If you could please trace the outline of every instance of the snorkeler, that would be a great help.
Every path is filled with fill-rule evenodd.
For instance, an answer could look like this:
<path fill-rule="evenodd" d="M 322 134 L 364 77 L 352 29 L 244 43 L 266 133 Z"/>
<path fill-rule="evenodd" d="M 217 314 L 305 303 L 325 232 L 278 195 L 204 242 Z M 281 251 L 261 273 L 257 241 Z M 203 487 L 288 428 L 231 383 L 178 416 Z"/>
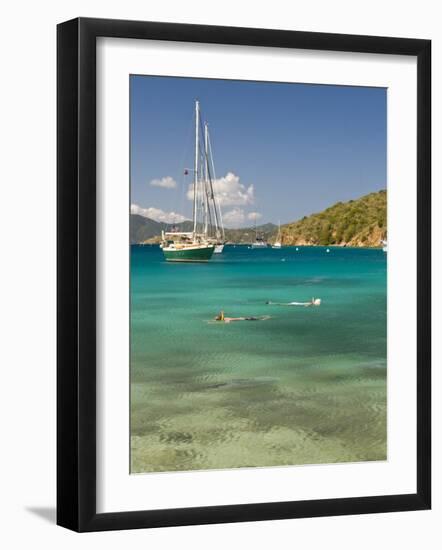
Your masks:
<path fill-rule="evenodd" d="M 223 310 L 221 310 L 219 314 L 214 318 L 215 321 L 227 323 L 238 321 L 253 321 L 266 320 L 270 317 L 266 316 L 258 317 L 253 316 L 243 317 L 226 317 Z"/>
<path fill-rule="evenodd" d="M 315 306 L 320 306 L 321 304 L 321 299 L 312 297 L 311 301 L 305 302 L 294 302 L 296 301 L 285 303 L 268 301 L 264 302 L 268 305 L 289 306 L 302 306 L 306 307 Z"/>
<path fill-rule="evenodd" d="M 224 311 L 222 310 L 221 310 L 218 316 L 215 317 L 215 321 L 225 321 Z"/>

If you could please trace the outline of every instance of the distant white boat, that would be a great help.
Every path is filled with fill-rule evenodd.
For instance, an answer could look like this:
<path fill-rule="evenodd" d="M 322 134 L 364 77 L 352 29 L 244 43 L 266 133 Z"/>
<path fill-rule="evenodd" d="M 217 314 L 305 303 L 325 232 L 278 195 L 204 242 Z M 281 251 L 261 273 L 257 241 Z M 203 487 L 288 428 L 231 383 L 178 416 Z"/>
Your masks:
<path fill-rule="evenodd" d="M 278 227 L 278 231 L 277 238 L 275 242 L 272 246 L 273 249 L 279 249 L 282 247 L 281 238 L 280 223 L 279 221 Z"/>
<path fill-rule="evenodd" d="M 383 251 L 386 252 L 387 252 L 387 241 L 385 240 L 381 240 L 381 244 L 383 245 Z"/>
<path fill-rule="evenodd" d="M 223 252 L 224 244 L 216 244 L 215 246 L 214 253 L 217 254 L 221 254 Z"/>
<path fill-rule="evenodd" d="M 261 237 L 258 237 L 258 235 L 253 243 L 252 242 L 251 248 L 255 249 L 256 248 L 267 248 L 268 246 L 267 242 Z"/>
<path fill-rule="evenodd" d="M 258 248 L 266 248 L 269 246 L 263 236 L 259 235 L 258 234 L 256 222 L 256 216 L 255 219 L 255 241 L 251 244 L 251 248 L 253 249 Z"/>

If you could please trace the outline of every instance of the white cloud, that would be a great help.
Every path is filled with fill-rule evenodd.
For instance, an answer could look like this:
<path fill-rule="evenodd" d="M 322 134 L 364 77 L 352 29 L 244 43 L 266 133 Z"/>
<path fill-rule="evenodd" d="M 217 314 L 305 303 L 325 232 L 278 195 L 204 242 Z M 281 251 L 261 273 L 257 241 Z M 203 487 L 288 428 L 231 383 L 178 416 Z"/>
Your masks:
<path fill-rule="evenodd" d="M 229 171 L 224 177 L 214 180 L 213 185 L 214 191 L 221 207 L 232 206 L 239 206 L 254 204 L 254 188 L 253 184 L 249 185 L 248 187 L 240 182 L 240 177 Z M 187 193 L 187 197 L 189 200 L 193 200 L 193 184 L 190 184 Z"/>
<path fill-rule="evenodd" d="M 261 218 L 262 218 L 262 214 L 258 212 L 251 212 L 247 214 L 247 219 L 249 220 L 256 221 Z"/>
<path fill-rule="evenodd" d="M 150 181 L 150 185 L 153 186 L 171 189 L 173 189 L 177 187 L 177 183 L 176 182 L 171 176 L 166 176 L 160 179 L 153 179 Z"/>
<path fill-rule="evenodd" d="M 243 209 L 236 207 L 229 211 L 223 213 L 223 223 L 227 226 L 234 227 L 244 223 L 245 219 L 245 214 Z"/>
<path fill-rule="evenodd" d="M 180 214 L 173 212 L 166 212 L 161 209 L 153 207 L 143 208 L 136 204 L 131 204 L 131 213 L 155 220 L 155 221 L 167 223 L 179 223 L 186 220 L 187 218 Z"/>

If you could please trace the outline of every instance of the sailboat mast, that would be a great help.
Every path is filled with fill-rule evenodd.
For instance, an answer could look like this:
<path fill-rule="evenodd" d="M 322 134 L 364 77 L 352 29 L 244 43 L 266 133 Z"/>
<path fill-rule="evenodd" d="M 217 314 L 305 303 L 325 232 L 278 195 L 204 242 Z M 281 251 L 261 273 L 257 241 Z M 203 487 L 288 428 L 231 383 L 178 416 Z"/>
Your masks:
<path fill-rule="evenodd" d="M 212 197 L 214 201 L 215 213 L 216 220 L 217 226 L 217 232 L 221 227 L 221 236 L 224 242 L 225 238 L 225 234 L 223 222 L 222 217 L 222 212 L 221 207 L 219 203 L 216 199 L 216 197 L 214 193 L 212 181 L 216 181 L 216 175 L 212 151 L 211 141 L 209 131 L 208 134 L 208 154 L 210 157 L 210 163 L 208 173 L 209 173 L 209 179 L 211 186 Z M 210 176 L 211 172 L 213 176 Z"/>
<path fill-rule="evenodd" d="M 205 154 L 205 180 L 208 181 L 208 173 L 209 169 L 208 162 L 208 124 L 206 121 L 204 124 L 204 134 Z"/>
<path fill-rule="evenodd" d="M 197 195 L 198 175 L 199 153 L 199 102 L 200 101 L 196 100 L 195 105 L 195 122 L 196 120 L 195 128 L 195 150 L 194 173 L 194 190 L 193 213 L 193 229 L 194 239 L 196 236 L 197 214 Z"/>
<path fill-rule="evenodd" d="M 208 232 L 208 217 L 209 211 L 208 188 L 209 173 L 208 156 L 208 125 L 206 121 L 204 124 L 204 153 L 205 153 L 204 157 L 205 161 L 204 166 L 204 172 L 205 194 L 205 234 L 207 238 Z"/>

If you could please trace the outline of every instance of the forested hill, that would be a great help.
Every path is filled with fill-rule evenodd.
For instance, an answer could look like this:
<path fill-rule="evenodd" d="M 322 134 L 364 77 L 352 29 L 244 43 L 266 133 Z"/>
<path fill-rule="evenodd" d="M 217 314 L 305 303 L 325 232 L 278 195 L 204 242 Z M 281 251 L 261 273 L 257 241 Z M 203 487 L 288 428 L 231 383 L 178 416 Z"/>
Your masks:
<path fill-rule="evenodd" d="M 376 247 L 381 246 L 381 241 L 387 237 L 387 194 L 385 189 L 347 202 L 339 202 L 321 212 L 303 217 L 301 220 L 281 226 L 282 239 L 283 245 L 338 245 Z"/>

